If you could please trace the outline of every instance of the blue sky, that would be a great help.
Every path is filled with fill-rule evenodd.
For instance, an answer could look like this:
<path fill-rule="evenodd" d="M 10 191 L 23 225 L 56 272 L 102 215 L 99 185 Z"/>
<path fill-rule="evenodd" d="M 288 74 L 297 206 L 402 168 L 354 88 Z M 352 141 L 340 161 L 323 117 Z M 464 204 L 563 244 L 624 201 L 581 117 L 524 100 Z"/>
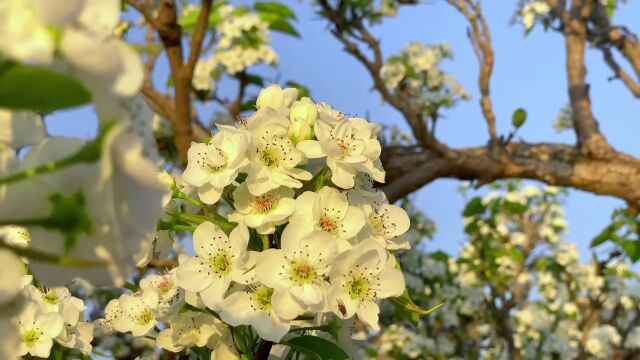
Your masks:
<path fill-rule="evenodd" d="M 530 143 L 540 141 L 574 143 L 573 132 L 557 134 L 552 126 L 560 108 L 567 103 L 564 43 L 561 35 L 538 28 L 526 37 L 522 25 L 510 25 L 517 1 L 484 1 L 484 12 L 492 32 L 496 61 L 491 86 L 499 133 L 509 133 L 511 115 L 516 108 L 524 107 L 529 115 L 527 122 L 518 135 Z M 327 102 L 347 113 L 368 116 L 371 121 L 405 126 L 399 113 L 381 102 L 379 94 L 370 91 L 372 83 L 363 67 L 341 49 L 340 45 L 329 33 L 324 22 L 314 13 L 310 1 L 286 1 L 298 15 L 296 27 L 302 35 L 302 40 L 277 34 L 273 35 L 273 45 L 280 57 L 279 69 L 262 67 L 257 70 L 269 79 L 293 80 L 310 87 L 314 100 Z M 385 57 L 395 54 L 409 42 L 420 41 L 428 44 L 445 42 L 451 44 L 456 59 L 444 63 L 443 68 L 458 79 L 472 95 L 473 99 L 445 113 L 446 118 L 438 124 L 438 138 L 452 146 L 480 145 L 487 142 L 487 130 L 478 105 L 477 73 L 478 65 L 466 35 L 466 23 L 462 16 L 442 1 L 427 1 L 424 5 L 402 8 L 398 17 L 387 20 L 373 29 L 374 34 L 381 39 Z M 588 80 L 591 84 L 593 109 L 604 133 L 617 148 L 640 157 L 636 140 L 640 124 L 640 102 L 634 99 L 620 81 L 608 81 L 611 71 L 606 67 L 598 50 L 589 50 L 587 54 Z M 436 223 L 438 230 L 434 241 L 428 247 L 455 253 L 464 241 L 461 213 L 464 202 L 456 190 L 460 182 L 450 180 L 437 180 L 415 194 L 413 198 Z M 618 200 L 571 190 L 566 207 L 570 228 L 568 239 L 579 244 L 583 257 L 588 259 L 588 242 L 607 224 L 612 209 L 623 204 Z M 95 131 L 94 117 L 88 108 L 58 114 L 49 118 L 49 131 L 55 135 L 69 134 L 90 137 Z M 631 0 L 616 13 L 614 22 L 625 25 L 635 32 L 640 32 L 640 3 Z M 232 81 L 223 81 L 218 85 L 223 93 L 235 89 Z M 213 107 L 207 106 L 201 109 L 209 113 Z M 166 72 L 159 72 L 159 78 L 166 76 Z M 161 59 L 159 67 L 167 64 Z"/>

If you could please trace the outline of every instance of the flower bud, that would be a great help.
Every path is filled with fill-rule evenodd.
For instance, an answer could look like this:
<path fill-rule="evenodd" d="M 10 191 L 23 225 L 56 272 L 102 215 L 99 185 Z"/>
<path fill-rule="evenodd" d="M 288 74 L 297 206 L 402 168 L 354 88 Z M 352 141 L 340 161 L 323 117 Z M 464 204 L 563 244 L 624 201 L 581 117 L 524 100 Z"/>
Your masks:
<path fill-rule="evenodd" d="M 291 109 L 290 118 L 292 123 L 301 120 L 307 123 L 311 127 L 314 125 L 318 115 L 318 111 L 316 106 L 307 96 L 297 101 L 294 102 Z"/>
<path fill-rule="evenodd" d="M 305 121 L 300 118 L 296 118 L 295 120 L 292 119 L 290 126 L 289 124 L 288 134 L 291 141 L 295 144 L 299 143 L 300 141 L 312 139 L 314 135 L 312 127 Z"/>
<path fill-rule="evenodd" d="M 264 107 L 270 107 L 274 109 L 278 109 L 283 106 L 284 100 L 284 96 L 282 88 L 276 84 L 272 84 L 266 88 L 261 91 L 258 96 L 256 103 L 256 108 L 260 109 Z"/>

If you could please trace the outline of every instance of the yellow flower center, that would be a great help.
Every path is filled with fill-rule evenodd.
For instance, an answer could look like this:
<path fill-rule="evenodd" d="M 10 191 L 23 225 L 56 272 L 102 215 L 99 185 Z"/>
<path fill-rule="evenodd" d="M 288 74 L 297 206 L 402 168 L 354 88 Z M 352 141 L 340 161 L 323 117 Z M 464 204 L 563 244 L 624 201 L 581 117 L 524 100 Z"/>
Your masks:
<path fill-rule="evenodd" d="M 311 284 L 317 279 L 318 275 L 316 270 L 312 265 L 305 261 L 301 261 L 297 262 L 292 262 L 292 269 L 291 280 L 300 285 Z"/>
<path fill-rule="evenodd" d="M 270 310 L 272 306 L 271 302 L 271 298 L 274 291 L 273 289 L 265 286 L 259 286 L 251 295 L 251 299 L 256 306 L 259 310 L 268 311 Z"/>
<path fill-rule="evenodd" d="M 272 210 L 276 203 L 276 198 L 272 195 L 263 195 L 257 197 L 255 203 L 255 205 L 257 209 L 260 213 L 264 213 L 268 212 Z"/>
<path fill-rule="evenodd" d="M 22 335 L 22 339 L 24 344 L 29 348 L 33 347 L 40 339 L 42 333 L 34 329 L 33 329 L 25 331 Z"/>
<path fill-rule="evenodd" d="M 147 308 L 137 315 L 136 320 L 139 325 L 145 325 L 154 320 L 154 317 L 150 310 Z"/>

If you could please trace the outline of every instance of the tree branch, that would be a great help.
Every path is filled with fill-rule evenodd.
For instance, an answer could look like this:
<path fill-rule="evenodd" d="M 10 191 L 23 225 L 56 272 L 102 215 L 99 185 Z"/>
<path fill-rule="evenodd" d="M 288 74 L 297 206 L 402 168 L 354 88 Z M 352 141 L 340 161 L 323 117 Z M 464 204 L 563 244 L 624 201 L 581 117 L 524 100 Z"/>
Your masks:
<path fill-rule="evenodd" d="M 628 155 L 616 152 L 609 159 L 585 158 L 577 148 L 569 145 L 545 143 L 533 144 L 518 142 L 505 145 L 505 155 L 496 160 L 487 147 L 473 147 L 452 150 L 450 157 L 444 158 L 429 150 L 417 152 L 413 149 L 403 152 L 401 148 L 394 151 L 383 151 L 382 161 L 388 175 L 387 184 L 383 189 L 392 202 L 406 196 L 437 178 L 453 178 L 463 180 L 476 180 L 480 185 L 501 179 L 514 178 L 523 178 L 541 181 L 550 185 L 571 187 L 597 194 L 612 196 L 635 202 L 640 200 L 640 161 Z"/>
<path fill-rule="evenodd" d="M 151 104 L 155 111 L 169 119 L 172 123 L 174 131 L 174 138 L 181 162 L 186 165 L 188 159 L 187 155 L 194 133 L 193 126 L 199 122 L 193 120 L 194 116 L 191 104 L 191 78 L 205 38 L 209 15 L 212 5 L 212 0 L 203 0 L 200 13 L 192 39 L 189 57 L 185 63 L 183 58 L 182 31 L 178 23 L 177 6 L 174 0 L 162 0 L 157 10 L 157 17 L 153 17 L 153 13 L 150 4 L 142 5 L 138 0 L 128 0 L 129 4 L 140 12 L 155 30 L 159 36 L 168 58 L 174 85 L 174 99 L 168 99 L 157 92 L 152 83 L 152 69 L 145 72 L 145 80 L 142 91 Z M 202 131 L 197 132 L 202 135 Z"/>
<path fill-rule="evenodd" d="M 640 98 L 640 86 L 625 70 L 620 67 L 613 57 L 612 52 L 608 49 L 603 49 L 604 60 L 614 73 L 616 78 L 621 79 L 635 98 Z"/>
<path fill-rule="evenodd" d="M 191 78 L 196 64 L 201 52 L 208 25 L 209 17 L 212 6 L 212 0 L 203 0 L 196 26 L 191 38 L 189 59 L 188 57 L 185 71 L 187 71 L 185 75 Z"/>
<path fill-rule="evenodd" d="M 609 155 L 613 150 L 601 133 L 597 122 L 591 110 L 591 102 L 589 96 L 589 86 L 586 82 L 585 49 L 587 38 L 587 19 L 591 12 L 591 1 L 585 0 L 573 0 L 569 11 L 563 13 L 564 30 L 567 58 L 566 64 L 567 68 L 570 101 L 573 115 L 573 122 L 579 146 L 585 156 L 599 157 L 603 158 Z"/>
<path fill-rule="evenodd" d="M 496 117 L 494 112 L 490 95 L 490 80 L 494 66 L 494 54 L 491 39 L 490 29 L 482 13 L 479 1 L 475 3 L 469 0 L 448 0 L 448 2 L 464 15 L 467 19 L 471 26 L 467 33 L 468 36 L 480 65 L 479 80 L 479 86 L 481 94 L 480 104 L 483 115 L 487 123 L 490 137 L 492 144 L 496 144 L 498 139 L 496 124 Z"/>
<path fill-rule="evenodd" d="M 429 132 L 420 109 L 407 98 L 401 94 L 394 94 L 387 87 L 380 75 L 380 70 L 384 64 L 384 60 L 379 41 L 375 39 L 364 25 L 361 18 L 354 16 L 348 18 L 344 11 L 332 8 L 327 0 L 319 0 L 319 4 L 322 8 L 325 16 L 333 25 L 331 32 L 345 47 L 345 51 L 351 54 L 362 64 L 369 73 L 374 83 L 374 87 L 378 90 L 385 100 L 402 114 L 411 128 L 417 142 L 424 147 L 433 149 L 439 153 L 444 154 L 448 152 L 447 146 L 441 143 Z M 368 47 L 373 53 L 373 59 L 369 58 L 361 49 L 359 43 Z"/>

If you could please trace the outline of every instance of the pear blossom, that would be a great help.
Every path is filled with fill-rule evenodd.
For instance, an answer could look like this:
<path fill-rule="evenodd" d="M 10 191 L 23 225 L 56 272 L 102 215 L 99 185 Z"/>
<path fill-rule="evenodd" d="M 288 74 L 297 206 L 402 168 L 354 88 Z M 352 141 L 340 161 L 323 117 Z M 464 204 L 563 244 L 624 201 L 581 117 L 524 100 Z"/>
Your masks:
<path fill-rule="evenodd" d="M 104 318 L 98 319 L 93 322 L 95 329 L 95 335 L 98 336 L 109 335 L 116 331 L 124 332 L 128 331 L 129 324 L 120 305 L 120 298 L 116 299 L 113 299 L 108 302 L 105 308 L 105 313 Z"/>
<path fill-rule="evenodd" d="M 269 64 L 275 64 L 279 61 L 276 53 L 270 45 L 271 41 L 269 31 L 269 24 L 254 12 L 241 12 L 233 6 L 226 4 L 219 8 L 217 12 L 221 19 L 216 27 L 216 33 L 222 35 L 218 41 L 218 46 L 214 52 L 213 58 L 230 74 L 235 74 L 245 69 L 250 66 L 262 63 Z"/>
<path fill-rule="evenodd" d="M 261 234 L 272 234 L 275 230 L 275 226 L 286 223 L 287 219 L 295 210 L 296 201 L 293 199 L 294 193 L 293 189 L 282 187 L 269 191 L 259 196 L 255 196 L 250 193 L 246 183 L 242 183 L 236 189 L 233 194 L 234 204 L 236 211 L 228 216 L 229 220 L 237 223 L 243 222 L 248 226 L 255 229 Z"/>
<path fill-rule="evenodd" d="M 380 144 L 376 137 L 379 129 L 360 118 L 350 118 L 339 122 L 332 128 L 330 124 L 323 121 L 317 121 L 314 128 L 315 133 L 318 140 L 307 140 L 300 142 L 297 146 L 307 157 L 312 158 L 326 157 L 327 165 L 331 170 L 332 175 L 331 179 L 334 184 L 344 189 L 349 189 L 355 186 L 354 178 L 358 172 L 364 172 L 370 175 L 372 179 L 378 182 L 384 182 L 385 174 L 379 159 L 381 148 Z"/>
<path fill-rule="evenodd" d="M 149 333 L 154 327 L 157 321 L 153 311 L 158 304 L 159 297 L 157 293 L 153 291 L 145 291 L 139 294 L 131 295 L 123 294 L 119 300 L 119 306 L 122 311 L 122 320 L 121 325 L 125 326 L 126 330 L 118 329 L 120 331 L 131 331 L 133 336 L 143 336 Z"/>
<path fill-rule="evenodd" d="M 190 311 L 186 311 L 180 313 L 169 320 L 169 326 L 158 334 L 156 341 L 157 345 L 172 352 L 180 352 L 186 348 L 195 347 L 203 347 L 208 346 L 212 348 L 216 347 L 222 335 L 222 328 L 221 324 L 216 318 L 211 315 L 199 312 Z"/>
<path fill-rule="evenodd" d="M 197 188 L 199 198 L 206 204 L 213 204 L 218 201 L 225 187 L 233 182 L 242 168 L 246 166 L 249 162 L 245 155 L 248 144 L 248 138 L 244 130 L 224 125 L 217 125 L 219 132 L 213 136 L 209 143 L 192 144 L 188 152 L 189 161 L 182 178 L 185 182 Z"/>
<path fill-rule="evenodd" d="M 26 290 L 32 300 L 39 304 L 45 312 L 55 312 L 61 315 L 65 323 L 70 325 L 75 326 L 84 310 L 85 310 L 85 303 L 80 299 L 71 295 L 70 291 L 65 287 L 57 287 L 41 290 L 32 285 L 27 285 Z"/>
<path fill-rule="evenodd" d="M 4 249 L 0 249 L 0 263 L 3 264 L 3 268 L 0 274 L 0 307 L 4 307 L 11 302 L 15 300 L 23 288 L 21 280 L 25 273 L 26 268 L 19 258 L 10 251 Z"/>
<path fill-rule="evenodd" d="M 296 166 L 304 160 L 304 155 L 294 146 L 288 136 L 288 122 L 286 118 L 280 116 L 270 107 L 265 106 L 248 119 L 247 128 L 251 132 L 252 138 L 248 153 L 250 163 L 247 169 L 248 175 L 246 181 L 250 193 L 257 196 L 282 186 L 293 188 L 299 188 L 303 186 L 300 180 L 306 181 L 312 178 L 311 173 Z"/>
<path fill-rule="evenodd" d="M 193 243 L 196 256 L 189 259 L 179 265 L 177 269 L 178 285 L 187 291 L 198 292 L 207 306 L 214 309 L 222 300 L 232 280 L 242 281 L 243 275 L 243 264 L 249 239 L 248 229 L 241 223 L 228 236 L 217 226 L 210 222 L 203 222 L 196 229 L 193 235 Z"/>
<path fill-rule="evenodd" d="M 277 315 L 285 319 L 291 319 L 300 314 L 306 305 L 317 305 L 323 301 L 328 284 L 324 278 L 328 273 L 334 257 L 338 250 L 338 245 L 327 232 L 319 230 L 309 230 L 306 226 L 298 224 L 290 224 L 284 230 L 281 237 L 281 249 L 269 249 L 260 253 L 256 266 L 256 279 L 266 286 L 274 289 L 272 304 Z"/>
<path fill-rule="evenodd" d="M 9 244 L 21 247 L 28 247 L 31 241 L 31 237 L 28 231 L 25 227 L 13 225 L 9 225 L 5 226 L 0 226 L 0 238 L 5 242 Z"/>
<path fill-rule="evenodd" d="M 290 113 L 290 123 L 288 131 L 289 137 L 294 144 L 296 144 L 304 140 L 309 140 L 314 136 L 313 129 L 318 116 L 318 108 L 308 97 L 304 97 L 292 103 Z"/>
<path fill-rule="evenodd" d="M 406 233 L 410 225 L 410 220 L 405 210 L 398 206 L 388 203 L 385 195 L 381 191 L 377 196 L 363 197 L 357 192 L 350 192 L 349 195 L 353 202 L 361 207 L 364 212 L 366 221 L 365 226 L 358 236 L 362 240 L 372 238 L 390 250 L 404 249 L 408 249 L 409 245 L 406 238 L 399 237 L 403 234 Z"/>
<path fill-rule="evenodd" d="M 135 262 L 132 254 L 140 253 L 152 239 L 162 210 L 161 203 L 166 191 L 157 179 L 155 166 L 142 155 L 142 143 L 135 135 L 125 132 L 123 127 L 115 125 L 106 136 L 103 159 L 99 162 L 91 164 L 79 164 L 61 169 L 43 176 L 33 177 L 6 187 L 6 191 L 0 191 L 0 200 L 7 205 L 0 208 L 0 217 L 9 220 L 41 219 L 51 215 L 54 204 L 51 199 L 71 199 L 82 208 L 82 204 L 101 204 L 101 206 L 84 206 L 85 215 L 77 219 L 78 232 L 70 250 L 65 248 L 65 243 L 69 244 L 62 232 L 30 225 L 26 227 L 32 236 L 31 248 L 93 262 L 95 266 L 64 266 L 31 260 L 30 266 L 37 278 L 47 286 L 69 284 L 77 275 L 91 281 L 94 285 L 121 284 L 132 274 Z M 79 139 L 52 137 L 44 140 L 27 153 L 18 170 L 25 170 L 66 157 L 78 151 L 83 145 Z M 39 206 L 24 206 L 35 203 Z"/>
<path fill-rule="evenodd" d="M 53 338 L 57 337 L 63 329 L 63 320 L 60 314 L 52 312 L 42 312 L 35 303 L 29 303 L 17 318 L 18 330 L 21 337 L 21 342 L 19 345 L 19 355 L 24 355 L 28 354 L 39 357 L 47 358 L 53 345 Z"/>
<path fill-rule="evenodd" d="M 290 220 L 290 224 L 301 224 L 309 227 L 327 232 L 339 242 L 338 246 L 341 251 L 351 247 L 351 243 L 349 241 L 359 233 L 365 224 L 365 219 L 363 211 L 358 206 L 350 205 L 346 194 L 332 187 L 325 186 L 316 193 L 309 191 L 302 193 L 296 200 L 296 210 Z"/>
<path fill-rule="evenodd" d="M 194 70 L 192 81 L 192 85 L 194 89 L 202 91 L 212 91 L 215 87 L 215 85 L 212 76 L 215 69 L 217 68 L 218 64 L 214 56 L 207 59 L 201 59 L 197 61 Z"/>
<path fill-rule="evenodd" d="M 331 285 L 327 301 L 329 306 L 338 317 L 345 319 L 357 314 L 358 318 L 364 322 L 374 330 L 379 330 L 378 320 L 379 308 L 375 301 L 379 299 L 401 295 L 405 287 L 404 278 L 401 271 L 395 267 L 395 260 L 387 254 L 386 250 L 375 241 L 365 241 L 352 249 L 344 252 L 337 257 L 329 274 Z"/>
<path fill-rule="evenodd" d="M 35 113 L 24 111 L 16 112 L 3 109 L 0 108 L 0 148 L 6 146 L 10 148 L 17 149 L 21 148 L 25 146 L 34 144 L 42 140 L 45 136 L 46 130 L 41 116 Z"/>
<path fill-rule="evenodd" d="M 250 284 L 245 290 L 235 291 L 225 298 L 220 305 L 221 309 L 220 314 L 221 319 L 231 326 L 250 325 L 254 327 L 261 338 L 269 341 L 278 342 L 289 331 L 290 327 L 289 322 L 280 318 L 273 308 L 273 299 L 274 289 L 258 283 Z"/>
<path fill-rule="evenodd" d="M 94 329 L 95 325 L 92 323 L 81 321 L 74 326 L 65 323 L 65 328 L 62 333 L 67 332 L 69 341 L 67 342 L 61 341 L 59 336 L 56 341 L 63 346 L 79 350 L 83 355 L 89 355 L 92 351 L 93 347 L 91 343 L 94 337 Z"/>
<path fill-rule="evenodd" d="M 272 84 L 261 90 L 256 101 L 256 108 L 259 110 L 267 107 L 276 111 L 278 115 L 289 116 L 289 110 L 296 99 L 298 95 L 298 90 L 294 88 L 289 88 L 283 89 L 277 84 Z M 299 112 L 297 116 L 300 116 Z"/>
<path fill-rule="evenodd" d="M 551 10 L 548 4 L 545 1 L 535 0 L 523 6 L 521 11 L 522 21 L 527 31 L 530 31 L 535 25 L 535 21 L 539 18 L 545 16 Z"/>
<path fill-rule="evenodd" d="M 58 64 L 57 68 L 76 76 L 92 91 L 97 102 L 106 101 L 114 104 L 109 98 L 114 96 L 134 96 L 142 86 L 143 74 L 142 61 L 134 49 L 113 35 L 114 29 L 118 26 L 120 18 L 120 2 L 116 0 L 95 1 L 79 0 L 62 7 L 49 1 L 3 0 L 0 4 L 0 54 L 17 61 L 26 62 L 34 61 L 44 65 L 51 65 L 56 57 L 64 58 L 65 64 Z"/>
<path fill-rule="evenodd" d="M 145 278 L 140 281 L 140 287 L 143 292 L 157 292 L 159 299 L 158 304 L 153 311 L 158 321 L 165 321 L 169 319 L 179 311 L 185 302 L 184 290 L 178 287 L 176 269 L 164 274 L 155 274 Z"/>

